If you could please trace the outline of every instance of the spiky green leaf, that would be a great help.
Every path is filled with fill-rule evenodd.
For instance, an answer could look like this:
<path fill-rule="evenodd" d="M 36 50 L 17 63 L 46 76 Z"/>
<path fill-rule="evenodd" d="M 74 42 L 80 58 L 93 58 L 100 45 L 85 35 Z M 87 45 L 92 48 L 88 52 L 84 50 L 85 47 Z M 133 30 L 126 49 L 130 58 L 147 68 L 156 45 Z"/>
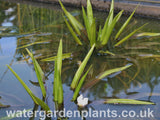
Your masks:
<path fill-rule="evenodd" d="M 76 88 L 80 78 L 84 70 L 84 68 L 85 68 L 87 63 L 89 59 L 92 54 L 93 51 L 95 47 L 95 44 L 94 44 L 84 59 L 80 66 L 75 74 L 75 75 L 71 84 L 71 88 L 74 89 Z"/>
<path fill-rule="evenodd" d="M 78 38 L 76 34 L 70 25 L 65 18 L 64 16 L 64 18 L 65 22 L 68 28 L 71 33 L 77 44 L 82 45 L 82 43 L 79 38 Z"/>
<path fill-rule="evenodd" d="M 137 104 L 144 105 L 152 105 L 155 103 L 144 101 L 142 101 L 130 99 L 108 99 L 103 103 L 110 104 L 134 104 L 139 105 Z"/>
<path fill-rule="evenodd" d="M 156 36 L 160 36 L 160 33 L 154 33 L 148 32 L 145 32 L 141 33 L 137 34 L 139 35 L 135 35 L 138 37 L 147 36 L 152 37 Z"/>
<path fill-rule="evenodd" d="M 92 48 L 93 44 L 96 44 L 96 27 L 95 18 L 92 22 L 91 26 L 90 27 L 90 36 L 91 34 L 90 39 L 90 44 Z"/>
<path fill-rule="evenodd" d="M 120 18 L 123 12 L 123 10 L 119 12 L 115 17 L 111 23 L 109 24 L 108 25 L 105 36 L 104 37 L 102 41 L 102 45 L 108 44 L 107 43 L 113 31 L 114 27 Z"/>
<path fill-rule="evenodd" d="M 72 100 L 75 101 L 77 97 L 82 86 L 86 77 L 92 66 L 91 65 L 85 74 L 84 74 L 76 88 L 74 92 L 74 94 Z"/>
<path fill-rule="evenodd" d="M 109 70 L 106 71 L 100 74 L 97 78 L 98 79 L 102 79 L 107 76 L 113 73 L 117 72 L 122 71 L 130 67 L 132 65 L 127 65 L 127 66 L 116 68 Z"/>
<path fill-rule="evenodd" d="M 143 28 L 146 24 L 144 24 L 144 25 L 138 28 L 125 37 L 119 41 L 119 42 L 114 45 L 114 46 L 118 46 L 127 40 L 132 36 L 138 31 Z"/>
<path fill-rule="evenodd" d="M 60 42 L 57 54 L 57 58 L 55 62 L 55 66 L 54 79 L 54 89 L 53 87 L 54 91 L 53 89 L 54 96 L 54 100 L 59 102 L 58 103 L 58 104 L 62 104 L 63 102 L 63 92 L 62 83 L 61 76 L 62 62 L 62 40 L 60 40 Z"/>
<path fill-rule="evenodd" d="M 115 39 L 117 39 L 126 27 L 132 18 L 137 8 L 136 6 L 136 8 L 132 13 L 130 16 L 122 26 L 118 32 L 115 37 Z"/>
<path fill-rule="evenodd" d="M 42 61 L 56 61 L 57 57 L 58 56 L 53 56 L 55 57 L 51 57 L 40 60 Z M 66 53 L 62 54 L 62 59 L 70 58 L 71 57 L 71 53 Z"/>
<path fill-rule="evenodd" d="M 91 34 L 90 31 L 90 26 L 89 21 L 87 17 L 83 6 L 82 5 L 82 10 L 84 22 L 86 28 L 87 34 L 89 36 L 87 36 L 90 41 L 91 37 L 90 39 Z"/>
<path fill-rule="evenodd" d="M 103 45 L 107 43 L 106 35 L 109 28 L 109 27 L 112 23 L 114 12 L 114 0 L 112 0 L 109 14 L 107 18 L 104 26 L 102 30 L 102 35 L 101 40 L 103 44 Z"/>
<path fill-rule="evenodd" d="M 34 95 L 32 92 L 24 82 L 17 74 L 8 64 L 7 66 L 13 74 L 22 85 L 27 92 L 35 103 L 36 104 L 41 106 L 45 111 L 49 111 L 50 109 L 46 103 Z"/>
<path fill-rule="evenodd" d="M 90 0 L 87 0 L 87 11 L 88 21 L 90 26 L 92 25 L 94 18 L 93 20 L 93 15 L 92 6 Z"/>
<path fill-rule="evenodd" d="M 62 9 L 69 20 L 69 22 L 70 22 L 72 26 L 75 30 L 78 35 L 81 35 L 80 29 L 81 30 L 84 28 L 82 24 L 73 16 L 67 11 L 60 0 L 59 1 L 60 4 Z"/>
<path fill-rule="evenodd" d="M 43 81 L 45 77 L 44 78 L 44 74 L 40 66 L 37 61 L 34 57 L 32 53 L 26 48 L 26 50 L 30 56 L 33 62 L 35 71 L 37 76 L 38 81 L 43 95 L 43 97 L 46 97 L 46 92 Z"/>

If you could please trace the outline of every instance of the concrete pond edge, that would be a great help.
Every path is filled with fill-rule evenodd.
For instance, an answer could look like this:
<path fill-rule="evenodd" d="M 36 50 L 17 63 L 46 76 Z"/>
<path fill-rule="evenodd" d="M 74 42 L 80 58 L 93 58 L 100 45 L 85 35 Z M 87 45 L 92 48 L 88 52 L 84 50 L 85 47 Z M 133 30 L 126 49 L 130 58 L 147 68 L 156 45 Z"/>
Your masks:
<path fill-rule="evenodd" d="M 144 17 L 149 17 L 153 18 L 160 19 L 160 7 L 158 6 L 143 5 L 139 5 L 135 13 L 137 15 Z M 117 12 L 121 10 L 125 10 L 124 11 L 126 14 L 131 13 L 132 13 L 135 8 L 136 8 L 137 4 L 125 3 L 119 2 L 115 2 L 114 4 L 114 8 Z M 92 0 L 91 1 L 93 8 L 94 9 L 98 10 L 107 11 L 110 9 L 110 2 L 106 1 Z M 50 4 L 54 5 L 54 4 L 58 5 L 59 4 L 59 0 L 2 0 L 4 1 L 20 3 L 29 3 L 34 2 Z M 84 6 L 86 7 L 86 0 L 61 0 L 64 5 L 66 6 L 73 7 L 71 6 L 75 7 L 79 7 Z"/>

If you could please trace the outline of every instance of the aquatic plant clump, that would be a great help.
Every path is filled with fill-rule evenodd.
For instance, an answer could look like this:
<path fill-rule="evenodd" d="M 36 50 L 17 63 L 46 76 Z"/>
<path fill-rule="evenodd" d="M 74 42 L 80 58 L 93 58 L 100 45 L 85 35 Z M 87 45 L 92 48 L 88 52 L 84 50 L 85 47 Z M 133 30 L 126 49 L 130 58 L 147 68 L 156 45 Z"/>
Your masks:
<path fill-rule="evenodd" d="M 83 97 L 82 93 L 80 96 L 80 92 L 86 77 L 92 68 L 92 64 L 85 73 L 84 69 L 85 69 L 90 58 L 94 50 L 95 46 L 96 45 L 93 45 L 77 70 L 72 81 L 71 86 L 72 89 L 76 89 L 72 92 L 74 92 L 73 96 L 72 101 L 77 101 L 77 105 L 80 107 L 86 107 L 84 106 L 88 105 L 88 98 L 83 98 Z M 33 53 L 26 49 L 31 58 L 32 59 L 35 70 L 40 88 L 43 96 L 43 100 L 42 100 L 34 95 L 34 94 L 30 89 L 24 82 L 11 67 L 7 65 L 10 70 L 22 85 L 30 96 L 36 105 L 38 105 L 49 114 L 50 110 L 51 110 L 49 106 L 47 104 L 45 100 L 46 98 L 46 90 L 44 86 L 44 74 L 40 66 L 35 58 L 34 59 Z M 63 55 L 62 48 L 62 40 L 60 40 L 60 42 L 56 58 L 55 60 L 54 75 L 53 95 L 55 104 L 59 103 L 58 104 L 58 109 L 62 106 L 64 101 L 63 96 L 63 89 L 61 77 L 62 61 L 62 53 Z M 108 99 L 103 102 L 105 104 L 116 104 L 114 103 L 123 104 L 153 104 L 155 103 L 149 102 L 145 102 L 136 100 L 128 99 Z M 96 79 L 100 80 L 109 75 L 113 73 L 114 73 L 125 70 L 130 67 L 133 65 L 131 65 L 130 64 L 125 66 L 105 71 L 99 75 Z"/>
<path fill-rule="evenodd" d="M 69 116 L 60 118 L 60 116 L 54 117 L 48 117 L 50 112 L 54 110 L 58 113 L 63 109 L 78 110 L 78 111 L 91 109 L 98 110 L 103 106 L 102 109 L 109 106 L 104 104 L 112 104 L 119 109 L 119 108 L 128 107 L 128 104 L 134 104 L 130 106 L 136 108 L 141 106 L 146 107 L 154 107 L 152 101 L 157 101 L 150 99 L 153 96 L 159 96 L 159 94 L 152 91 L 149 93 L 144 93 L 143 85 L 148 85 L 152 90 L 158 83 L 158 79 L 159 75 L 157 70 L 159 69 L 155 63 L 160 60 L 160 55 L 154 55 L 154 49 L 159 53 L 159 41 L 146 41 L 146 37 L 142 36 L 158 36 L 160 33 L 153 33 L 145 32 L 137 34 L 135 37 L 133 35 L 143 28 L 143 26 L 132 32 L 125 26 L 129 23 L 137 8 L 134 11 L 127 20 L 121 27 L 117 33 L 116 23 L 112 21 L 119 21 L 123 13 L 123 10 L 117 14 L 117 16 L 112 15 L 113 9 L 109 15 L 104 25 L 105 26 L 98 26 L 96 18 L 93 15 L 91 3 L 87 1 L 87 9 L 82 7 L 83 17 L 83 22 L 77 22 L 78 16 L 74 17 L 65 11 L 64 21 L 71 33 L 77 43 L 83 46 L 74 46 L 68 34 L 61 35 L 63 32 L 62 30 L 60 36 L 66 38 L 67 42 L 57 39 L 57 37 L 49 39 L 49 36 L 56 31 L 50 31 L 48 37 L 48 29 L 41 32 L 37 32 L 33 34 L 19 36 L 17 40 L 17 48 L 13 59 L 17 61 L 16 63 L 12 62 L 8 65 L 5 73 L 8 75 L 5 80 L 10 81 L 4 87 L 2 83 L 2 89 L 8 86 L 13 87 L 12 82 L 17 83 L 17 81 L 24 87 L 20 90 L 18 89 L 14 90 L 25 94 L 19 100 L 20 94 L 16 94 L 15 99 L 11 96 L 12 92 L 0 95 L 0 108 L 5 110 L 9 109 L 12 110 L 15 108 L 26 108 L 30 111 L 44 110 L 48 114 L 44 115 L 48 119 L 70 119 Z M 149 51 L 142 50 L 144 51 L 134 53 L 129 47 L 134 45 L 137 52 L 137 47 L 142 48 L 144 44 L 145 41 L 147 50 L 150 47 L 146 45 L 149 44 L 153 54 L 143 54 Z M 140 38 L 144 38 L 144 42 L 137 39 L 131 44 L 123 44 L 125 41 L 136 37 Z M 11 117 L 11 118 L 6 117 L 2 118 L 4 114 L 0 115 L 0 119 L 17 119 L 14 117 L 21 115 L 15 111 L 15 116 Z M 11 105 L 4 105 L 4 97 L 8 98 Z M 16 72 L 10 66 L 14 64 L 17 68 Z M 32 69 L 24 69 L 24 65 L 29 65 Z M 24 103 L 28 98 L 27 93 L 32 100 L 32 102 L 28 101 Z M 127 30 L 131 32 L 131 33 L 124 37 Z M 22 79 L 18 76 L 17 72 L 21 73 Z M 18 106 L 13 104 L 15 101 L 19 102 Z M 122 45 L 126 45 L 115 49 L 116 46 Z M 113 0 L 110 8 L 114 8 Z M 53 57 L 45 58 L 51 55 L 55 55 Z M 75 47 L 75 51 L 70 47 L 71 46 Z M 40 58 L 44 62 L 39 63 Z M 35 15 L 36 19 L 40 12 Z M 146 62 L 141 59 L 147 58 Z M 16 36 L 19 35 L 22 33 L 16 33 Z M 17 77 L 16 80 L 10 77 Z M 47 14 L 43 11 L 42 9 L 42 14 Z M 65 27 L 61 23 L 62 29 Z M 123 48 L 128 50 L 123 52 Z M 23 61 L 23 65 L 18 64 Z M 120 106 L 116 104 L 126 104 Z M 39 119 L 30 117 L 29 119 Z M 38 26 L 34 31 L 40 28 Z M 88 119 L 86 116 L 82 119 Z M 51 49 L 45 49 L 42 47 L 49 48 Z M 73 14 L 77 16 L 77 12 Z M 60 22 L 64 22 L 62 18 Z M 52 28 L 54 26 L 51 21 Z M 47 34 L 43 32 L 47 30 Z M 21 68 L 17 67 L 17 63 Z M 134 67 L 138 67 L 137 71 Z M 13 76 L 9 74 L 13 72 Z M 30 84 L 26 84 L 29 80 Z M 22 90 L 26 90 L 26 94 Z M 25 25 L 20 29 L 25 28 Z M 20 53 L 20 56 L 15 56 Z M 40 44 L 45 43 L 44 46 Z M 151 46 L 156 44 L 158 46 Z M 32 73 L 30 77 L 30 70 Z M 6 99 L 5 103 L 9 101 Z M 79 116 L 82 118 L 83 114 Z M 129 27 L 133 27 L 133 23 L 132 25 Z M 35 75 L 37 78 L 35 81 Z M 130 88 L 134 88 L 131 91 Z M 59 47 L 57 46 L 59 42 Z M 7 32 L 3 32 L 8 34 Z M 10 33 L 11 37 L 12 33 Z M 31 107 L 31 109 L 27 108 Z M 67 53 L 72 52 L 74 53 Z M 106 55 L 108 56 L 101 56 Z M 52 61 L 54 62 L 47 62 Z M 143 106 L 148 105 L 150 106 Z"/>
<path fill-rule="evenodd" d="M 112 36 L 116 25 L 121 17 L 123 13 L 124 10 L 121 10 L 114 18 L 114 0 L 112 0 L 108 17 L 106 19 L 105 23 L 103 27 L 99 26 L 96 26 L 96 19 L 93 15 L 92 5 L 91 4 L 90 0 L 87 0 L 87 13 L 86 13 L 84 8 L 82 5 L 82 9 L 84 25 L 81 23 L 73 16 L 67 11 L 61 1 L 59 0 L 59 2 L 65 15 L 64 18 L 64 20 L 69 30 L 77 44 L 82 45 L 83 45 L 83 43 L 87 41 L 87 45 L 89 41 L 91 48 L 95 43 L 95 45 L 97 49 L 101 48 L 105 48 L 109 42 L 110 41 L 112 41 L 114 43 L 112 47 L 116 47 L 120 45 L 131 38 L 136 33 L 143 28 L 146 24 L 145 24 L 134 30 L 130 33 L 125 36 L 126 37 L 121 38 L 121 34 L 125 31 L 125 29 L 131 20 L 137 8 L 136 8 L 124 23 L 121 27 L 116 34 L 117 35 Z M 160 35 L 159 33 L 150 33 L 144 34 L 146 33 L 142 33 L 139 35 L 146 36 L 152 36 L 153 34 L 157 36 Z M 140 36 L 136 36 L 134 37 L 138 37 Z M 85 39 L 87 38 L 88 40 Z M 112 37 L 112 40 L 111 38 Z"/>

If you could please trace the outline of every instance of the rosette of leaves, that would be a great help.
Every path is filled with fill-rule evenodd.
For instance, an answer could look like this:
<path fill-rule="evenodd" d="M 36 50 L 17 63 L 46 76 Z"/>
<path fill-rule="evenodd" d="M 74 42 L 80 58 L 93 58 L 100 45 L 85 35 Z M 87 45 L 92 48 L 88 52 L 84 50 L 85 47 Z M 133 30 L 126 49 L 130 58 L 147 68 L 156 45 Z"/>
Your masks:
<path fill-rule="evenodd" d="M 146 25 L 146 24 L 143 25 L 139 27 L 132 31 L 128 34 L 122 38 L 121 35 L 125 30 L 127 26 L 131 20 L 136 10 L 136 7 L 135 9 L 125 22 L 123 24 L 115 35 L 113 37 L 113 32 L 117 22 L 118 22 L 122 15 L 124 10 L 121 10 L 114 18 L 114 0 L 112 0 L 110 10 L 103 27 L 99 26 L 96 25 L 96 19 L 93 15 L 92 5 L 91 4 L 90 0 L 87 0 L 87 9 L 86 7 L 87 12 L 86 13 L 84 7 L 82 7 L 82 9 L 84 25 L 80 22 L 66 10 L 64 6 L 60 0 L 59 1 L 59 2 L 61 6 L 65 16 L 64 15 L 64 20 L 70 32 L 77 44 L 82 45 L 83 45 L 84 41 L 85 41 L 89 42 L 91 47 L 95 44 L 95 45 L 97 49 L 104 48 L 108 45 L 110 40 L 114 41 L 114 44 L 110 47 L 114 47 L 113 48 L 120 45 L 131 38 L 134 35 Z M 147 32 L 143 33 L 139 33 L 141 34 L 135 36 L 135 37 L 150 36 L 159 36 L 160 34 L 160 33 L 152 33 Z M 115 41 L 115 40 L 117 40 L 116 44 Z M 113 39 L 110 38 L 112 37 Z M 98 31 L 97 29 L 98 27 Z M 87 37 L 87 41 L 86 39 Z"/>

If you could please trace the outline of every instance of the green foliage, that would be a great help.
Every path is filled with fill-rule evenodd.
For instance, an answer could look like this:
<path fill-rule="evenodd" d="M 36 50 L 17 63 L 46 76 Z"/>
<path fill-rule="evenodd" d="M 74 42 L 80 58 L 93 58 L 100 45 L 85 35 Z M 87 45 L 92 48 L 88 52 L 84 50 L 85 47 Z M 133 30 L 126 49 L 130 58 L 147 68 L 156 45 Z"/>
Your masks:
<path fill-rule="evenodd" d="M 27 47 L 37 44 L 45 43 L 49 41 L 44 40 L 46 41 L 43 41 L 33 42 L 31 43 L 26 45 L 20 46 L 22 47 L 17 47 L 16 49 L 26 48 Z"/>
<path fill-rule="evenodd" d="M 74 94 L 72 100 L 75 101 L 83 84 L 87 75 L 90 70 L 92 66 L 91 66 L 83 76 L 82 75 L 81 75 L 86 65 L 87 64 L 81 64 L 79 68 L 76 73 L 72 82 L 71 87 L 73 89 L 75 89 Z M 126 66 L 113 69 L 109 70 L 106 71 L 100 74 L 97 78 L 99 80 L 100 80 L 109 75 L 116 72 L 122 71 L 130 67 L 132 65 L 126 65 Z M 86 62 L 87 62 L 89 58 L 87 57 L 88 59 L 85 58 L 83 62 L 81 63 Z M 92 53 L 91 50 L 89 51 L 90 55 Z M 82 76 L 82 77 L 79 82 L 79 78 Z M 79 69 L 81 69 L 81 72 L 78 71 L 80 71 Z M 75 79 L 75 83 L 74 81 Z M 82 67 L 84 68 L 81 68 Z"/>
<path fill-rule="evenodd" d="M 76 34 L 70 25 L 67 21 L 65 17 L 64 18 L 65 22 L 68 28 L 75 40 L 79 45 L 82 45 L 82 43 L 79 38 L 78 38 Z"/>
<path fill-rule="evenodd" d="M 75 17 L 74 17 L 67 11 L 63 5 L 60 0 L 59 1 L 59 2 L 65 14 L 69 20 L 69 21 L 74 29 L 78 35 L 81 35 L 80 29 L 81 30 L 84 28 L 82 24 L 78 21 L 77 21 Z"/>
<path fill-rule="evenodd" d="M 73 80 L 71 84 L 71 88 L 74 89 L 77 87 L 79 80 L 84 70 L 84 68 L 85 68 L 87 63 L 89 59 L 92 54 L 93 51 L 95 47 L 95 44 L 94 44 L 84 59 L 77 71 L 74 76 Z"/>
<path fill-rule="evenodd" d="M 112 104 L 134 104 L 138 105 L 136 104 L 145 105 L 151 105 L 155 104 L 151 102 L 142 101 L 130 99 L 108 99 L 103 103 Z"/>
<path fill-rule="evenodd" d="M 117 33 L 115 37 L 115 39 L 117 39 L 127 26 L 132 18 L 136 10 L 137 9 L 135 9 L 130 16 L 122 26 L 118 32 Z"/>
<path fill-rule="evenodd" d="M 84 9 L 82 6 L 83 17 L 86 28 L 87 34 L 88 34 L 88 38 L 90 42 L 91 47 L 93 44 L 96 44 L 96 27 L 95 18 L 93 18 L 92 6 L 91 5 L 90 1 L 87 1 L 87 16 Z"/>
<path fill-rule="evenodd" d="M 144 24 L 144 25 L 138 28 L 125 37 L 117 43 L 113 46 L 118 46 L 127 40 L 132 36 L 138 31 L 143 28 L 146 24 Z"/>
<path fill-rule="evenodd" d="M 147 36 L 151 37 L 156 36 L 160 36 L 160 33 L 152 33 L 148 32 L 145 32 L 138 34 L 137 37 Z"/>
<path fill-rule="evenodd" d="M 83 84 L 86 77 L 92 66 L 91 66 L 83 76 L 80 81 L 75 90 L 74 93 L 72 100 L 75 101 L 76 100 L 80 90 Z"/>
<path fill-rule="evenodd" d="M 51 57 L 40 60 L 42 61 L 56 61 L 57 56 L 53 56 L 55 57 Z M 62 59 L 70 58 L 71 57 L 71 53 L 64 53 L 66 54 L 62 54 Z"/>
<path fill-rule="evenodd" d="M 88 82 L 84 85 L 83 89 L 87 89 L 92 87 L 102 80 L 103 78 L 107 77 L 107 76 L 117 72 L 122 72 L 122 71 L 127 69 L 133 65 L 131 64 L 127 65 L 126 65 L 122 67 L 119 67 L 107 70 L 98 74 L 94 79 Z"/>
<path fill-rule="evenodd" d="M 53 94 L 54 92 L 54 97 L 55 101 L 59 102 L 58 103 L 58 104 L 62 104 L 63 102 L 63 91 L 61 77 L 62 60 L 63 56 L 62 58 L 62 41 L 61 39 L 60 44 L 58 50 L 57 56 L 53 59 L 55 59 L 55 65 L 54 82 L 54 89 Z M 44 74 L 40 66 L 36 60 L 31 52 L 26 48 L 26 50 L 30 56 L 33 62 L 33 63 L 37 77 L 38 81 L 39 84 L 42 92 L 43 97 L 45 98 L 46 96 L 46 92 L 43 81 L 45 77 L 44 78 Z M 19 81 L 22 85 L 33 100 L 36 104 L 41 106 L 44 110 L 49 111 L 50 109 L 46 103 L 34 95 L 30 89 L 28 87 L 23 81 L 11 67 L 7 65 L 8 67 L 15 76 Z"/>
<path fill-rule="evenodd" d="M 34 95 L 30 89 L 29 88 L 24 82 L 17 74 L 11 67 L 7 65 L 7 66 L 17 79 L 18 81 L 19 79 L 19 81 L 25 89 L 35 103 L 36 104 L 41 106 L 45 111 L 49 111 L 50 109 L 46 103 Z"/>
<path fill-rule="evenodd" d="M 116 68 L 109 70 L 106 71 L 102 73 L 98 76 L 98 79 L 102 79 L 107 76 L 113 73 L 117 72 L 122 71 L 130 67 L 132 65 L 127 65 L 127 66 Z"/>
<path fill-rule="evenodd" d="M 44 77 L 45 79 L 44 74 L 40 66 L 36 60 L 31 52 L 26 48 L 26 50 L 30 56 L 33 62 L 33 63 L 37 77 L 39 84 L 44 98 L 45 96 L 46 98 L 46 91 L 43 83 L 44 81 Z"/>
<path fill-rule="evenodd" d="M 64 18 L 68 28 L 71 33 L 77 44 L 82 45 L 83 41 L 79 38 L 85 38 L 81 36 L 87 35 L 86 36 L 90 43 L 91 48 L 95 43 L 96 48 L 101 48 L 105 47 L 108 43 L 108 41 L 111 41 L 111 36 L 113 33 L 113 31 L 117 22 L 118 22 L 121 17 L 123 13 L 123 10 L 121 11 L 114 17 L 114 0 L 112 0 L 110 9 L 109 13 L 102 30 L 101 26 L 96 26 L 96 20 L 93 15 L 92 5 L 91 4 L 90 0 L 87 0 L 87 14 L 84 9 L 82 5 L 83 21 L 84 19 L 85 30 L 82 28 L 84 28 L 82 24 L 80 24 L 80 22 L 65 9 L 61 1 L 59 1 L 62 8 L 65 14 L 69 21 L 68 23 L 65 17 Z M 125 31 L 125 29 L 131 20 L 136 10 L 137 9 L 135 9 L 126 21 L 121 27 L 113 39 L 113 41 L 117 39 L 120 39 L 121 34 Z M 144 25 L 136 29 L 123 38 L 114 45 L 112 47 L 118 46 L 128 40 L 134 35 L 141 29 L 146 25 Z M 160 34 L 158 33 L 149 33 L 145 34 L 141 34 L 144 36 L 150 35 L 151 36 L 157 36 Z M 100 28 L 99 29 L 97 32 L 96 28 Z M 71 26 L 72 24 L 72 28 Z M 84 41 L 86 41 L 85 39 Z M 83 33 L 85 34 L 82 34 Z"/>
<path fill-rule="evenodd" d="M 62 83 L 61 76 L 62 62 L 62 40 L 60 40 L 59 49 L 58 47 L 57 57 L 55 61 L 55 66 L 54 71 L 55 69 L 54 74 L 54 84 L 53 88 L 54 98 L 55 101 L 59 103 L 57 104 L 62 104 L 63 102 L 63 92 Z"/>
<path fill-rule="evenodd" d="M 63 102 L 63 89 L 61 77 L 62 62 L 63 54 L 62 50 L 63 52 L 62 40 L 60 40 L 59 48 L 58 49 L 57 55 L 58 56 L 54 57 L 55 64 L 54 69 L 54 76 L 53 93 L 55 102 L 58 102 L 58 105 L 61 105 Z M 74 76 L 71 86 L 72 89 L 75 89 L 74 94 L 72 100 L 74 101 L 76 100 L 78 95 L 87 76 L 92 66 L 90 66 L 86 73 L 83 74 L 85 75 L 82 75 L 87 64 L 95 48 L 95 44 L 93 44 L 93 45 L 84 59 Z M 33 93 L 20 77 L 17 74 L 11 67 L 7 65 L 10 70 L 19 81 L 25 89 L 35 103 L 36 104 L 41 106 L 43 110 L 49 112 L 50 110 L 49 106 L 43 101 L 34 95 Z M 27 49 L 26 49 L 28 53 L 32 59 L 37 77 L 38 78 L 38 82 L 41 88 L 42 94 L 45 99 L 46 96 L 46 91 L 43 82 L 44 78 L 44 74 L 40 66 L 34 57 L 32 53 Z M 154 103 L 141 101 L 126 99 L 109 99 L 104 102 L 105 103 L 111 103 L 130 104 L 152 104 Z M 126 66 L 117 68 L 105 71 L 98 76 L 97 79 L 102 79 L 108 75 L 116 72 L 124 70 L 130 67 L 132 65 L 128 65 Z M 68 55 L 69 54 L 65 55 L 68 56 Z"/>

